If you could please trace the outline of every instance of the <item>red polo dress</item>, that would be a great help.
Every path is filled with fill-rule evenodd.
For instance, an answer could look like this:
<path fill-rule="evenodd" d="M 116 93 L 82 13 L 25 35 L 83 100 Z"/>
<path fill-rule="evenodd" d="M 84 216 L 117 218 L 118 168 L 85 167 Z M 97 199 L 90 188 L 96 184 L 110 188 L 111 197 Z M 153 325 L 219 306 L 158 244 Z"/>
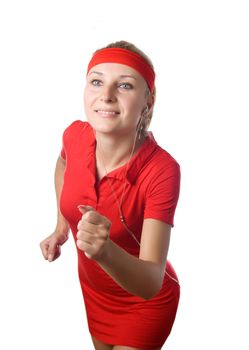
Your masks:
<path fill-rule="evenodd" d="M 125 230 L 120 221 L 117 204 L 108 182 L 108 177 L 119 200 L 122 194 L 124 181 L 127 181 L 122 207 L 127 224 L 140 242 L 143 222 L 145 218 L 157 219 L 174 226 L 173 219 L 179 195 L 180 181 L 180 168 L 175 159 L 158 145 L 150 132 L 143 144 L 138 151 L 131 159 L 127 173 L 125 165 L 107 174 L 100 182 L 96 184 L 96 163 L 95 152 L 96 142 L 93 130 L 89 123 L 76 120 L 66 128 L 63 134 L 63 146 L 60 156 L 66 160 L 66 166 L 62 191 L 60 201 L 60 208 L 63 215 L 68 221 L 75 240 L 77 232 L 77 225 L 82 216 L 77 207 L 80 204 L 92 206 L 102 215 L 108 218 L 112 223 L 110 234 L 110 238 L 118 245 L 134 256 L 139 256 L 139 246 L 133 237 Z M 78 268 L 80 284 L 82 289 L 87 317 L 89 330 L 93 336 L 104 343 L 134 347 L 146 350 L 150 350 L 162 346 L 167 338 L 173 325 L 178 305 L 180 293 L 180 286 L 166 274 L 162 287 L 158 294 L 149 300 L 145 300 L 128 292 L 120 287 L 95 261 L 87 258 L 83 252 L 76 247 L 78 255 Z M 177 280 L 177 276 L 171 264 L 167 261 L 166 271 Z"/>

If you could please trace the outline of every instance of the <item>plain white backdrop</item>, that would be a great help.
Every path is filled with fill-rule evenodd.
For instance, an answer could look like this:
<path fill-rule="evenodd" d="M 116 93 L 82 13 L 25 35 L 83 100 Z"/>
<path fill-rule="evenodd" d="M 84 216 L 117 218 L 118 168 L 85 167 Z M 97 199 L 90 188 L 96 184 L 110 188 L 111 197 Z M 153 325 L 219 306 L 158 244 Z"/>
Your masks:
<path fill-rule="evenodd" d="M 82 98 L 87 64 L 94 50 L 111 42 L 124 39 L 133 42 L 151 57 L 157 73 L 157 99 L 151 129 L 158 143 L 175 157 L 180 164 L 182 176 L 180 197 L 176 213 L 169 255 L 181 281 L 181 301 L 173 330 L 163 350 L 249 349 L 248 328 L 249 321 L 248 244 L 249 226 L 248 221 L 249 185 L 248 153 L 249 83 L 249 2 L 236 0 L 186 1 L 103 1 L 8 0 L 0 2 L 0 33 L 1 37 L 0 72 L 0 140 L 1 164 L 0 197 L 1 203 L 0 294 L 1 349 L 52 350 L 93 350 L 88 330 L 83 301 L 78 281 L 76 254 L 72 236 L 62 250 L 62 257 L 52 264 L 44 261 L 38 243 L 53 231 L 56 221 L 56 202 L 53 179 L 55 163 L 61 148 L 61 139 L 64 129 L 75 119 L 85 120 Z"/>

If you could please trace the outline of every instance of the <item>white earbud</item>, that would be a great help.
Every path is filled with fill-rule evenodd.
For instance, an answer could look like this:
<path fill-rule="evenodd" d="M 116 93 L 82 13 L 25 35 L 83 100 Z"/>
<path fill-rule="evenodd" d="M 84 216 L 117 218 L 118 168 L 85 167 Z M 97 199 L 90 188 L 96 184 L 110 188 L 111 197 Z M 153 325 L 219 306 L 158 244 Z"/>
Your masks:
<path fill-rule="evenodd" d="M 144 111 L 144 115 L 145 114 L 147 113 L 149 109 L 147 105 Z"/>

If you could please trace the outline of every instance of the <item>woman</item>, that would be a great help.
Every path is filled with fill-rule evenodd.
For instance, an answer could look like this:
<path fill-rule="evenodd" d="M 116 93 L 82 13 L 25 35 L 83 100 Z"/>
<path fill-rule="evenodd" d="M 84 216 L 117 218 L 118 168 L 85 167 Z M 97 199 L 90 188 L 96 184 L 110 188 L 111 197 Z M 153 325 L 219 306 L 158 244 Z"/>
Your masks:
<path fill-rule="evenodd" d="M 160 350 L 170 332 L 174 322 L 179 301 L 180 289 L 176 273 L 167 259 L 171 228 L 179 195 L 180 181 L 180 167 L 174 158 L 167 152 L 158 146 L 151 132 L 147 131 L 151 118 L 155 97 L 155 75 L 153 67 L 147 56 L 132 44 L 123 41 L 117 42 L 95 52 L 88 66 L 84 96 L 85 111 L 88 122 L 77 120 L 67 127 L 63 134 L 63 147 L 56 164 L 55 178 L 58 212 L 57 226 L 53 234 L 40 243 L 44 258 L 51 262 L 60 256 L 60 246 L 66 242 L 70 228 L 77 246 L 79 277 L 85 304 L 89 329 L 96 350 Z"/>

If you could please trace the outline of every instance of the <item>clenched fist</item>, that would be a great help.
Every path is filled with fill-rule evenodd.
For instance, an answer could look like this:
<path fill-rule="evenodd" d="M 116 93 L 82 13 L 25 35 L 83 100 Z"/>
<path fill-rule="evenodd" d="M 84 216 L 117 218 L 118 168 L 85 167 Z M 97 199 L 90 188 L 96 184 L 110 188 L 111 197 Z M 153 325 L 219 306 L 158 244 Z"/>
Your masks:
<path fill-rule="evenodd" d="M 87 206 L 79 205 L 78 208 L 83 215 L 77 226 L 78 230 L 77 235 L 77 247 L 84 252 L 87 257 L 91 259 L 97 260 L 101 258 L 106 251 L 108 246 L 111 223 L 108 219 L 100 214 L 91 207 Z"/>
<path fill-rule="evenodd" d="M 39 244 L 43 255 L 45 259 L 51 262 L 55 260 L 59 257 L 61 253 L 61 249 L 60 247 L 67 241 L 68 237 L 68 233 L 63 233 L 55 231 L 54 233 L 53 233 Z"/>

